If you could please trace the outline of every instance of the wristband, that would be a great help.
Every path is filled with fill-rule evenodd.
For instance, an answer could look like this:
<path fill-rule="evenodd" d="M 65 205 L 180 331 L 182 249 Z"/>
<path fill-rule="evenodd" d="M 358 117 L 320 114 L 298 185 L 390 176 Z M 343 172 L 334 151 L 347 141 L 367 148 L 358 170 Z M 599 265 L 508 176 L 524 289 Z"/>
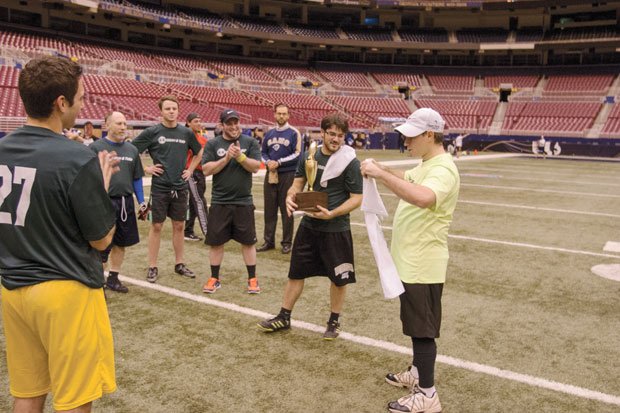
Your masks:
<path fill-rule="evenodd" d="M 237 162 L 241 163 L 248 157 L 244 154 L 242 154 L 239 158 L 235 159 L 237 160 Z"/>

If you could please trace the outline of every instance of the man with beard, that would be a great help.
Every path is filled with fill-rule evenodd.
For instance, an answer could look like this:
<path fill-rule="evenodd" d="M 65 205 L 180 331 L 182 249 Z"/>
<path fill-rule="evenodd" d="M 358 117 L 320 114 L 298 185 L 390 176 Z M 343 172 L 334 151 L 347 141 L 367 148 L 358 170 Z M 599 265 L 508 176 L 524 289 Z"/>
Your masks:
<path fill-rule="evenodd" d="M 260 147 L 254 138 L 241 133 L 238 113 L 230 108 L 221 112 L 220 119 L 223 134 L 208 141 L 205 145 L 202 163 L 204 176 L 213 175 L 211 206 L 205 243 L 210 245 L 210 257 L 211 275 L 202 291 L 206 293 L 214 293 L 221 285 L 219 274 L 224 254 L 224 244 L 232 238 L 241 244 L 243 258 L 248 272 L 248 293 L 255 294 L 261 293 L 256 274 L 256 237 L 253 200 L 251 191 L 252 175 L 260 169 Z"/>
<path fill-rule="evenodd" d="M 267 251 L 275 248 L 275 235 L 279 209 L 282 222 L 282 254 L 290 254 L 293 235 L 294 220 L 292 216 L 288 216 L 286 209 L 286 197 L 288 189 L 292 185 L 301 150 L 302 141 L 300 132 L 288 124 L 289 116 L 289 108 L 284 104 L 278 104 L 275 108 L 276 127 L 269 130 L 264 137 L 262 147 L 262 158 L 267 168 L 264 184 L 264 244 L 256 249 L 259 252 Z"/>
<path fill-rule="evenodd" d="M 330 114 L 321 121 L 321 134 L 323 144 L 315 155 L 318 167 L 314 187 L 316 191 L 328 193 L 328 208 L 317 206 L 319 211 L 304 216 L 298 229 L 293 246 L 287 282 L 280 312 L 276 317 L 262 321 L 257 326 L 262 330 L 269 333 L 289 329 L 291 313 L 295 304 L 303 290 L 305 277 L 324 276 L 330 279 L 330 291 L 331 313 L 324 336 L 324 340 L 333 340 L 338 337 L 340 330 L 339 316 L 343 307 L 347 285 L 355 282 L 353 243 L 350 228 L 350 212 L 359 207 L 362 200 L 362 179 L 359 162 L 355 157 L 355 150 L 345 145 L 345 137 L 349 130 L 348 122 L 341 114 Z M 287 213 L 291 216 L 298 206 L 295 201 L 297 193 L 302 191 L 307 181 L 305 166 L 309 153 L 306 153 L 303 160 L 299 162 L 294 181 L 286 196 Z M 329 180 L 323 179 L 326 175 L 331 176 Z"/>

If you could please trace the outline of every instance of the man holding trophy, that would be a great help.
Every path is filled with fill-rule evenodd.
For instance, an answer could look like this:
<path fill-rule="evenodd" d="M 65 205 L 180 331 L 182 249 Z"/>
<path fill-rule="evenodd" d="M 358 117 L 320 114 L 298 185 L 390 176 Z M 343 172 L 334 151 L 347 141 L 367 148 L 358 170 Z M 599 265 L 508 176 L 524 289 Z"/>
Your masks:
<path fill-rule="evenodd" d="M 294 241 L 287 283 L 280 312 L 276 317 L 258 323 L 259 328 L 266 332 L 272 332 L 289 329 L 291 313 L 296 302 L 303 290 L 305 278 L 316 276 L 327 276 L 331 282 L 330 291 L 331 313 L 324 336 L 324 340 L 332 340 L 338 337 L 340 329 L 339 316 L 343 306 L 347 284 L 355 282 L 353 245 L 350 227 L 349 213 L 361 205 L 362 197 L 362 179 L 359 162 L 353 149 L 344 145 L 345 135 L 350 130 L 346 118 L 338 114 L 330 114 L 321 121 L 321 134 L 324 144 L 317 149 L 315 143 L 311 146 L 298 166 L 293 183 L 287 194 L 286 203 L 288 215 L 292 215 L 294 211 L 302 211 L 305 215 L 301 222 Z M 310 191 L 302 192 L 307 182 L 309 186 Z"/>

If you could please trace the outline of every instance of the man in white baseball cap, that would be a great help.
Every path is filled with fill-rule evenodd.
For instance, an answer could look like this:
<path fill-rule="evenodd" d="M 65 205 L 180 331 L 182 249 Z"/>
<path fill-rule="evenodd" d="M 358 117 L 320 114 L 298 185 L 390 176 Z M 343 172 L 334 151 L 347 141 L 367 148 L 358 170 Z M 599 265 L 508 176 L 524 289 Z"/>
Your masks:
<path fill-rule="evenodd" d="M 434 110 L 429 108 L 421 108 L 412 113 L 408 118 L 406 122 L 394 129 L 406 137 L 415 137 L 426 131 L 432 131 L 436 133 L 443 133 L 444 129 L 445 123 L 440 114 Z"/>
<path fill-rule="evenodd" d="M 445 123 L 440 114 L 430 108 L 423 108 L 414 112 L 405 123 L 395 129 L 405 136 L 405 144 L 412 157 L 422 158 L 423 162 L 408 171 L 391 169 L 370 159 L 363 162 L 361 168 L 363 176 L 378 179 L 400 198 L 393 222 L 391 254 L 405 291 L 400 297 L 401 308 L 400 313 L 404 334 L 411 337 L 414 355 L 413 364 L 400 373 L 388 373 L 385 380 L 390 384 L 411 389 L 409 394 L 387 405 L 390 412 L 441 412 L 441 406 L 434 384 L 434 369 L 437 352 L 435 340 L 439 335 L 441 320 L 441 299 L 448 261 L 448 231 L 457 202 L 460 181 L 459 174 L 450 154 L 445 152 L 443 145 L 443 134 Z"/>

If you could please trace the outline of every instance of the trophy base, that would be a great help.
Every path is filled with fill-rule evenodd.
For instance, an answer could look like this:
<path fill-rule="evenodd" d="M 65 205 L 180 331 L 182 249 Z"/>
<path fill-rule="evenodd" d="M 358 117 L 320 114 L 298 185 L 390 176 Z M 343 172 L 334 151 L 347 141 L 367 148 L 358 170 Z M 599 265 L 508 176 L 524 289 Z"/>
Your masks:
<path fill-rule="evenodd" d="M 320 210 L 315 206 L 319 205 L 322 207 L 327 209 L 328 203 L 328 195 L 324 192 L 309 191 L 305 192 L 297 192 L 295 198 L 295 202 L 298 206 L 297 211 L 313 212 L 317 212 Z"/>

